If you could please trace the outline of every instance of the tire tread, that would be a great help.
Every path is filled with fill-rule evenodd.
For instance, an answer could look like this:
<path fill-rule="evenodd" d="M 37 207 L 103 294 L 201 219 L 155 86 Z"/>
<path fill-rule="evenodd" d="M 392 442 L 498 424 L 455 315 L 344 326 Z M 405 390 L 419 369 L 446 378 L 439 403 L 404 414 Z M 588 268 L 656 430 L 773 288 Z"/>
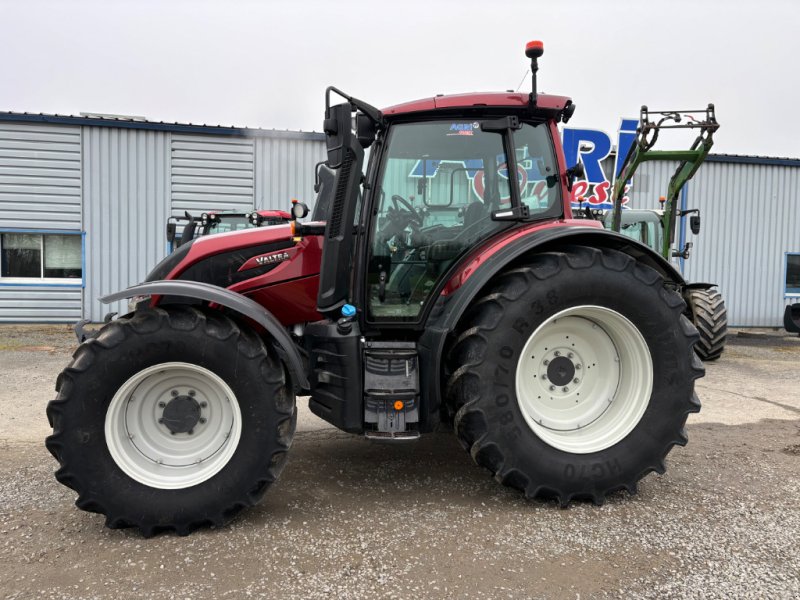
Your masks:
<path fill-rule="evenodd" d="M 608 495 L 619 490 L 625 490 L 632 495 L 637 493 L 639 480 L 651 472 L 664 473 L 666 469 L 664 459 L 674 445 L 686 445 L 688 438 L 683 427 L 663 448 L 655 460 L 630 479 L 607 488 L 575 493 L 553 487 L 552 483 L 534 481 L 509 463 L 503 455 L 502 450 L 488 435 L 488 419 L 480 406 L 479 377 L 475 370 L 487 359 L 488 337 L 497 326 L 497 318 L 488 319 L 482 314 L 491 307 L 500 308 L 520 297 L 519 286 L 523 277 L 526 286 L 539 285 L 567 269 L 589 268 L 601 262 L 605 268 L 618 272 L 628 271 L 645 285 L 655 288 L 675 318 L 677 333 L 684 339 L 683 343 L 689 356 L 691 381 L 704 375 L 703 367 L 694 354 L 693 347 L 700 338 L 696 328 L 683 315 L 686 304 L 679 294 L 665 287 L 662 279 L 655 271 L 641 265 L 628 255 L 612 250 L 570 245 L 561 252 L 548 252 L 535 255 L 528 264 L 499 274 L 486 294 L 475 302 L 473 310 L 465 315 L 447 358 L 448 378 L 445 385 L 444 397 L 448 412 L 454 416 L 454 427 L 459 440 L 477 464 L 486 468 L 502 484 L 522 491 L 527 498 L 555 499 L 563 508 L 575 499 L 585 498 L 597 505 L 603 504 Z M 693 391 L 684 408 L 685 415 L 699 411 L 701 405 Z M 484 323 L 493 323 L 491 328 Z"/>
<path fill-rule="evenodd" d="M 218 311 L 188 306 L 140 310 L 106 324 L 97 337 L 88 340 L 78 347 L 71 362 L 58 377 L 56 384 L 57 397 L 48 403 L 46 412 L 53 431 L 44 444 L 60 465 L 54 476 L 59 482 L 77 492 L 76 506 L 87 511 L 106 515 L 105 525 L 111 528 L 138 527 L 143 537 L 151 537 L 161 532 L 172 531 L 183 537 L 199 528 L 209 526 L 222 527 L 244 508 L 253 506 L 259 502 L 268 488 L 278 477 L 283 468 L 296 426 L 297 412 L 283 366 L 274 350 L 270 349 L 254 332 L 241 328 L 231 319 Z M 92 484 L 90 476 L 81 472 L 80 465 L 65 459 L 64 446 L 69 444 L 68 437 L 78 433 L 64 428 L 62 418 L 69 403 L 75 401 L 70 393 L 76 380 L 91 376 L 89 370 L 97 353 L 113 351 L 116 346 L 128 337 L 145 335 L 163 327 L 179 332 L 192 331 L 202 326 L 205 335 L 224 341 L 236 336 L 238 350 L 249 360 L 264 356 L 260 369 L 266 395 L 272 392 L 281 399 L 275 405 L 281 417 L 276 425 L 280 434 L 275 438 L 278 447 L 263 464 L 263 471 L 249 491 L 242 498 L 233 498 L 216 514 L 203 518 L 189 516 L 171 523 L 154 523 L 133 515 L 118 514 L 116 508 L 108 504 Z"/>

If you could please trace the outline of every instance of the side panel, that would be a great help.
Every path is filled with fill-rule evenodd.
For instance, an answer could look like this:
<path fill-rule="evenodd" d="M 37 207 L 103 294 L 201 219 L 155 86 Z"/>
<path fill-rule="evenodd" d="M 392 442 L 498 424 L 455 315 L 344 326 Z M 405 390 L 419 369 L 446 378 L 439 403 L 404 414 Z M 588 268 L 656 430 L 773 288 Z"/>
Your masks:
<path fill-rule="evenodd" d="M 316 309 L 316 301 L 319 284 L 319 275 L 296 279 L 248 291 L 245 295 L 268 309 L 282 324 L 287 325 L 316 321 L 324 318 Z"/>
<path fill-rule="evenodd" d="M 189 282 L 196 281 L 217 286 L 251 298 L 275 315 L 280 322 L 286 326 L 320 319 L 321 315 L 315 310 L 319 280 L 322 240 L 322 236 L 291 237 L 290 225 L 278 225 L 216 235 L 194 240 L 183 257 L 173 253 L 169 258 L 179 258 L 175 264 L 162 269 L 154 279 L 177 280 Z"/>

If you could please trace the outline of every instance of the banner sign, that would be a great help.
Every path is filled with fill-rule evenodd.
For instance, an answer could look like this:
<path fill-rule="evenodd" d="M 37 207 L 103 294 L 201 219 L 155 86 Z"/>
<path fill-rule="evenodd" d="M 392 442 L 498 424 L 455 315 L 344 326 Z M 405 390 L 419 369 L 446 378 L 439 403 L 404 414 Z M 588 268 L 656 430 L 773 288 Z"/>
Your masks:
<path fill-rule="evenodd" d="M 583 197 L 584 204 L 594 208 L 612 209 L 611 190 L 612 181 L 607 178 L 602 168 L 601 162 L 608 157 L 612 149 L 612 138 L 606 133 L 599 130 L 564 128 L 562 140 L 566 162 L 568 168 L 577 164 L 579 157 L 585 168 L 585 178 L 574 183 L 572 193 L 572 205 L 578 207 L 580 198 Z M 622 119 L 617 137 L 617 150 L 614 169 L 614 179 L 618 176 L 624 159 L 635 139 L 638 119 Z M 630 186 L 626 185 L 622 205 L 628 204 L 627 192 Z"/>

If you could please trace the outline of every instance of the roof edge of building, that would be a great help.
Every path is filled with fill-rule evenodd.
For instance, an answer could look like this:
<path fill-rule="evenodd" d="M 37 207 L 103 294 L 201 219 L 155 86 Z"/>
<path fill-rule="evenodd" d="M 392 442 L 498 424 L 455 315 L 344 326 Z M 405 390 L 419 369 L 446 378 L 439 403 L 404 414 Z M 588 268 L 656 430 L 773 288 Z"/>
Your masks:
<path fill-rule="evenodd" d="M 138 119 L 110 118 L 34 113 L 23 113 L 0 111 L 0 122 L 39 123 L 131 129 L 227 136 L 250 137 L 259 137 L 275 139 L 287 139 L 311 141 L 323 141 L 325 137 L 324 133 L 225 126 L 211 125 L 200 125 L 188 123 L 175 123 L 157 122 Z"/>

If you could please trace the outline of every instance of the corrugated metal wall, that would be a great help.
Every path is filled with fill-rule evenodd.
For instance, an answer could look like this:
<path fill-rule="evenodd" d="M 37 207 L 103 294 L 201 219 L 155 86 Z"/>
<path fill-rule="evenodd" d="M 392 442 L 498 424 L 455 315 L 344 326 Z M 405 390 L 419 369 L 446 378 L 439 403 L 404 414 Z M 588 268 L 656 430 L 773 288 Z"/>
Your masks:
<path fill-rule="evenodd" d="M 0 228 L 9 229 L 81 231 L 81 127 L 61 125 L 38 125 L 19 123 L 0 122 Z M 0 322 L 74 322 L 81 318 L 81 285 L 56 286 L 37 284 L 34 279 L 32 286 L 0 283 Z"/>
<path fill-rule="evenodd" d="M 686 208 L 700 208 L 702 218 L 701 233 L 695 237 L 685 224 L 685 240 L 693 243 L 692 255 L 684 264 L 684 274 L 688 281 L 717 282 L 725 300 L 731 326 L 781 326 L 784 307 L 789 301 L 784 299 L 785 267 L 785 251 L 800 252 L 800 167 L 714 162 L 713 157 L 704 163 L 687 186 Z M 666 195 L 668 182 L 678 164 L 669 162 L 651 162 L 643 165 L 636 176 L 631 194 L 632 208 L 657 208 L 659 195 Z"/>
<path fill-rule="evenodd" d="M 0 227 L 80 230 L 81 216 L 81 128 L 61 125 L 40 125 L 0 122 Z"/>
<path fill-rule="evenodd" d="M 173 215 L 181 215 L 187 210 L 196 216 L 205 211 L 222 210 L 251 211 L 254 206 L 254 141 L 250 139 L 209 136 L 172 134 L 171 145 L 171 194 Z"/>
<path fill-rule="evenodd" d="M 313 190 L 314 180 L 314 166 L 326 158 L 325 143 L 317 141 L 307 141 L 295 139 L 281 139 L 262 137 L 255 139 L 255 162 L 256 166 L 255 209 L 288 209 L 291 199 L 295 198 L 305 203 L 313 210 L 316 195 Z"/>
<path fill-rule="evenodd" d="M 83 313 L 85 318 L 99 322 L 108 311 L 127 312 L 126 301 L 104 306 L 98 301 L 99 297 L 142 281 L 149 271 L 166 253 L 165 225 L 170 212 L 170 133 L 99 127 L 83 127 L 84 149 L 83 154 L 84 188 L 83 221 L 86 234 L 86 262 L 84 274 L 85 289 Z"/>
<path fill-rule="evenodd" d="M 74 323 L 81 319 L 81 287 L 73 287 L 5 286 L 0 286 L 0 322 L 59 322 Z"/>

